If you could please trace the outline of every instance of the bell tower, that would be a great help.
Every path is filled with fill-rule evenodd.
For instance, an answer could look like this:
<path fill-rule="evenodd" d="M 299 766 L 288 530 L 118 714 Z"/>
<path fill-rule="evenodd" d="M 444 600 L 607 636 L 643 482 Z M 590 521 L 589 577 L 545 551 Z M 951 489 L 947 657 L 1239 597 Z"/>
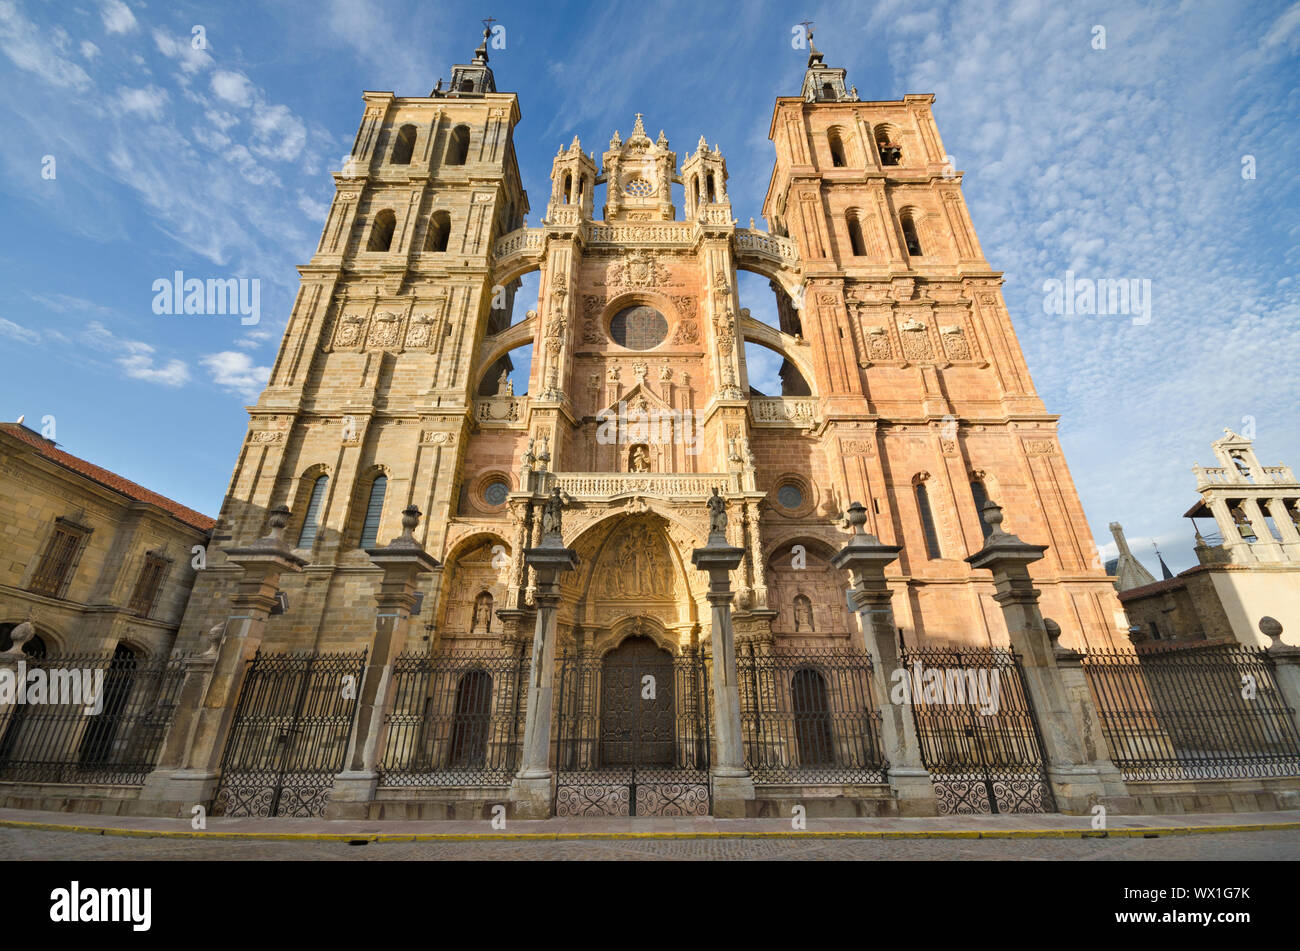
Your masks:
<path fill-rule="evenodd" d="M 607 184 L 607 200 L 603 213 L 606 220 L 643 221 L 670 221 L 675 219 L 676 212 L 672 202 L 671 184 L 676 180 L 677 153 L 670 151 L 663 131 L 653 144 L 644 130 L 642 114 L 638 113 L 631 133 L 624 143 L 616 130 L 604 155 L 601 182 Z"/>

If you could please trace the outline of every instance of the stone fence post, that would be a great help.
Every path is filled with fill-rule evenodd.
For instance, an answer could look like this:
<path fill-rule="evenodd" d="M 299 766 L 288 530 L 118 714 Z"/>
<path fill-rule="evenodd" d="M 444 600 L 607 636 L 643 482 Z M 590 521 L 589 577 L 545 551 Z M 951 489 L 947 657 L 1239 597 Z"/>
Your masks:
<path fill-rule="evenodd" d="M 413 503 L 404 510 L 402 520 L 403 532 L 384 547 L 366 549 L 371 561 L 384 571 L 377 596 L 376 625 L 360 687 L 353 729 L 344 761 L 344 770 L 336 776 L 325 812 L 325 818 L 366 818 L 379 783 L 379 763 L 386 733 L 386 716 L 392 702 L 392 675 L 394 662 L 406 645 L 410 618 L 416 599 L 416 584 L 419 576 L 434 571 L 440 565 L 413 536 L 422 514 Z"/>
<path fill-rule="evenodd" d="M 709 575 L 708 599 L 712 608 L 711 646 L 712 650 L 712 684 L 715 714 L 714 722 L 716 759 L 711 768 L 714 815 L 723 818 L 746 818 L 747 801 L 755 799 L 754 783 L 744 762 L 740 708 L 731 607 L 733 598 L 729 573 L 738 567 L 744 555 L 744 549 L 728 545 L 725 535 L 726 518 L 725 505 L 715 488 L 710 504 L 711 526 L 705 547 L 693 550 L 691 563 Z"/>
<path fill-rule="evenodd" d="M 221 761 L 249 661 L 260 647 L 283 572 L 299 572 L 307 562 L 292 553 L 282 537 L 291 512 L 283 504 L 269 514 L 270 534 L 248 546 L 228 550 L 227 559 L 244 570 L 231 599 L 230 612 L 209 669 L 207 659 L 198 659 L 188 669 L 181 700 L 163 745 L 179 768 L 157 768 L 148 778 L 140 796 L 142 802 L 153 802 L 165 814 L 188 816 L 193 805 L 210 803 L 216 792 Z"/>
<path fill-rule="evenodd" d="M 974 568 L 991 570 L 996 591 L 993 598 L 1001 607 L 1013 650 L 1020 655 L 1027 688 L 1043 741 L 1047 776 L 1061 813 L 1085 815 L 1103 798 L 1125 796 L 1127 792 L 1103 745 L 1096 747 L 1094 726 L 1099 721 L 1080 669 L 1068 678 L 1074 685 L 1069 688 L 1038 605 L 1039 591 L 1034 588 L 1027 566 L 1041 559 L 1047 546 L 1033 545 L 1001 530 L 1002 509 L 990 500 L 983 505 L 982 518 L 992 529 L 982 550 L 964 559 Z M 1067 666 L 1074 662 L 1067 651 Z"/>
<path fill-rule="evenodd" d="M 892 596 L 885 579 L 884 568 L 897 559 L 902 547 L 883 544 L 874 536 L 865 532 L 866 510 L 860 503 L 853 502 L 848 509 L 848 520 L 854 531 L 852 538 L 831 560 L 832 567 L 849 571 L 852 584 L 849 594 L 872 664 L 872 691 L 881 716 L 881 740 L 886 760 L 887 776 L 901 816 L 931 816 L 937 814 L 934 788 L 921 756 L 920 745 L 911 709 L 891 701 L 891 687 L 896 671 L 905 669 L 895 637 L 895 624 L 891 606 Z"/>
<path fill-rule="evenodd" d="M 548 818 L 552 812 L 552 775 L 550 760 L 557 612 L 560 597 L 558 579 L 559 572 L 573 570 L 579 564 L 576 552 L 564 546 L 561 528 L 562 492 L 554 487 L 544 509 L 540 544 L 523 552 L 526 564 L 535 570 L 537 612 L 530 669 L 521 768 L 512 783 L 510 795 L 515 815 L 520 818 Z"/>
<path fill-rule="evenodd" d="M 1280 622 L 1268 615 L 1258 621 L 1258 629 L 1272 642 L 1265 652 L 1274 662 L 1276 682 L 1283 701 L 1289 708 L 1298 733 L 1300 733 L 1300 647 L 1285 645 L 1281 639 L 1283 628 Z"/>

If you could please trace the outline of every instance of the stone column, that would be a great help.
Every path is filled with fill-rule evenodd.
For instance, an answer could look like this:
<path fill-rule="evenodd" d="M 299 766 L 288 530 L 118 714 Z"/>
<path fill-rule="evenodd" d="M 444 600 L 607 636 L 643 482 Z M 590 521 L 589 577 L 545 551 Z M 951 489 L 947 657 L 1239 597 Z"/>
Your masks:
<path fill-rule="evenodd" d="M 992 530 L 981 550 L 965 559 L 973 568 L 991 570 L 996 591 L 993 598 L 1001 606 L 1013 650 L 1020 654 L 1027 690 L 1043 740 L 1046 772 L 1060 812 L 1082 815 L 1103 798 L 1126 795 L 1126 790 L 1104 746 L 1089 750 L 1087 738 L 1095 736 L 1090 724 L 1100 722 L 1089 695 L 1068 688 L 1054 646 L 1038 607 L 1038 594 L 1026 566 L 1041 559 L 1047 546 L 1031 545 L 1001 530 L 1002 509 L 990 500 L 983 505 L 982 516 Z"/>
<path fill-rule="evenodd" d="M 535 571 L 537 615 L 532 652 L 521 767 L 512 784 L 510 797 L 517 818 L 548 818 L 552 813 L 552 775 L 550 759 L 557 607 L 560 597 L 557 577 L 560 572 L 572 570 L 579 564 L 576 552 L 564 546 L 561 531 L 561 494 L 558 488 L 553 488 L 542 515 L 540 544 L 523 552 L 527 563 Z"/>
<path fill-rule="evenodd" d="M 1281 698 L 1285 705 L 1290 708 L 1290 714 L 1298 733 L 1300 733 L 1300 647 L 1284 644 L 1281 639 L 1283 628 L 1280 622 L 1270 616 L 1264 616 L 1258 623 L 1258 628 L 1272 643 L 1266 648 L 1268 656 L 1274 661 L 1276 679 Z"/>
<path fill-rule="evenodd" d="M 708 599 L 712 608 L 712 684 L 714 699 L 715 758 L 711 769 L 714 815 L 723 818 L 745 818 L 747 811 L 746 802 L 755 798 L 753 782 L 744 763 L 734 638 L 731 613 L 732 597 L 729 573 L 738 567 L 744 555 L 744 549 L 728 545 L 725 534 L 727 519 L 725 504 L 715 489 L 710 502 L 710 532 L 705 547 L 693 550 L 691 563 L 709 575 Z"/>
<path fill-rule="evenodd" d="M 854 501 L 848 508 L 847 517 L 854 533 L 851 539 L 831 560 L 832 567 L 849 571 L 852 584 L 849 594 L 872 664 L 872 691 L 881 716 L 881 739 L 886 761 L 887 776 L 901 816 L 932 816 L 937 814 L 934 787 L 922 759 L 914 718 L 907 706 L 891 702 L 895 672 L 904 669 L 895 635 L 895 622 L 891 604 L 892 596 L 885 578 L 885 567 L 896 560 L 902 547 L 884 544 L 863 530 L 868 516 L 865 507 Z"/>
<path fill-rule="evenodd" d="M 179 708 L 170 728 L 166 746 L 171 744 L 173 732 L 186 748 L 178 758 L 181 765 L 168 775 L 150 776 L 140 798 L 155 800 L 164 813 L 188 816 L 192 805 L 210 803 L 216 792 L 220 763 L 250 659 L 260 647 L 282 573 L 300 571 L 307 562 L 290 551 L 282 535 L 291 513 L 283 504 L 269 514 L 270 534 L 248 546 L 227 550 L 228 561 L 244 569 L 230 602 L 230 612 L 208 676 L 202 678 L 202 664 L 194 669 L 201 675 L 192 696 L 201 700 L 198 709 L 183 713 Z"/>
<path fill-rule="evenodd" d="M 417 576 L 435 571 L 440 565 L 413 536 L 422 514 L 413 503 L 404 510 L 402 519 L 403 533 L 384 547 L 367 549 L 370 560 L 384 571 L 376 598 L 377 608 L 376 624 L 359 693 L 354 726 L 344 762 L 344 770 L 336 776 L 325 814 L 325 818 L 366 818 L 379 781 L 378 767 L 386 732 L 385 718 L 392 701 L 392 671 L 395 660 L 405 647 L 411 613 L 415 603 Z"/>
<path fill-rule="evenodd" d="M 1268 511 L 1282 537 L 1281 545 L 1284 553 L 1290 557 L 1283 560 L 1300 561 L 1300 531 L 1292 520 L 1284 499 L 1275 497 L 1266 500 Z"/>

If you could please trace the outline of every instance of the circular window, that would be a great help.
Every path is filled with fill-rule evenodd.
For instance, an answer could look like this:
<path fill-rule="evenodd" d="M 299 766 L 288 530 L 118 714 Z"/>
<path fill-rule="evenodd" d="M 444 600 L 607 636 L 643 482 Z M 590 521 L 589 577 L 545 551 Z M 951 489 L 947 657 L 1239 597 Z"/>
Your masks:
<path fill-rule="evenodd" d="M 509 491 L 509 485 L 504 481 L 498 480 L 490 483 L 483 489 L 483 498 L 490 505 L 496 506 L 506 502 Z"/>
<path fill-rule="evenodd" d="M 653 307 L 646 305 L 637 305 L 620 310 L 610 322 L 609 336 L 618 344 L 631 350 L 649 350 L 663 342 L 667 335 L 668 326 L 666 317 Z"/>
<path fill-rule="evenodd" d="M 786 483 L 780 487 L 777 493 L 777 501 L 783 507 L 789 509 L 798 509 L 803 505 L 804 499 L 803 493 L 799 486 L 793 483 Z"/>
<path fill-rule="evenodd" d="M 625 193 L 631 196 L 639 198 L 645 198 L 650 196 L 653 192 L 653 187 L 650 182 L 639 178 L 630 181 L 625 184 L 624 189 Z"/>

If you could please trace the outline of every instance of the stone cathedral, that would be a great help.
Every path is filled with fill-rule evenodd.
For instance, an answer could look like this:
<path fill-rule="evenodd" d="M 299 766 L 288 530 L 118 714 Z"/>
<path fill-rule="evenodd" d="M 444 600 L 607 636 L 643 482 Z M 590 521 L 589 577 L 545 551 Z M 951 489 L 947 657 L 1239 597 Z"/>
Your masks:
<path fill-rule="evenodd" d="M 424 514 L 414 536 L 441 566 L 420 580 L 421 603 L 407 644 L 436 653 L 503 650 L 532 641 L 537 580 L 521 553 L 539 542 L 543 497 L 557 486 L 565 497 L 564 542 L 580 559 L 560 580 L 559 643 L 600 655 L 633 634 L 671 653 L 710 642 L 706 581 L 689 560 L 708 532 L 705 502 L 715 488 L 728 504 L 728 540 L 745 555 L 732 578 L 736 643 L 812 649 L 845 645 L 855 636 L 845 574 L 828 563 L 848 536 L 847 507 L 856 500 L 866 508 L 866 531 L 903 550 L 889 569 L 895 622 L 906 647 L 1006 645 L 1008 634 L 989 579 L 964 561 L 984 544 L 980 506 L 991 498 L 1006 510 L 1004 529 L 1047 549 L 1032 578 L 1067 645 L 1108 647 L 1126 642 L 1113 583 L 1102 570 L 1049 413 L 1035 390 L 1000 291 L 1001 275 L 985 260 L 932 114 L 932 95 L 864 102 L 813 46 L 800 95 L 776 99 L 769 130 L 776 154 L 758 228 L 729 195 L 726 155 L 704 137 L 682 154 L 640 116 L 597 151 L 574 139 L 556 152 L 539 225 L 524 224 L 532 208 L 515 155 L 519 96 L 497 90 L 485 43 L 426 98 L 367 91 L 361 125 L 297 297 L 267 386 L 257 403 L 177 645 L 189 649 L 224 618 L 239 570 L 222 553 L 266 535 L 272 509 L 290 508 L 285 538 L 306 567 L 281 581 L 286 607 L 267 622 L 264 650 L 359 650 L 371 639 L 379 572 L 365 552 L 401 534 L 403 509 L 414 503 Z M 779 356 L 781 393 L 763 394 L 749 384 L 746 342 Z M 760 275 L 771 286 L 778 326 L 756 320 L 737 286 L 740 271 Z M 526 388 L 510 382 L 521 347 L 532 347 Z M 537 299 L 516 300 L 522 276 L 538 271 Z"/>

